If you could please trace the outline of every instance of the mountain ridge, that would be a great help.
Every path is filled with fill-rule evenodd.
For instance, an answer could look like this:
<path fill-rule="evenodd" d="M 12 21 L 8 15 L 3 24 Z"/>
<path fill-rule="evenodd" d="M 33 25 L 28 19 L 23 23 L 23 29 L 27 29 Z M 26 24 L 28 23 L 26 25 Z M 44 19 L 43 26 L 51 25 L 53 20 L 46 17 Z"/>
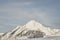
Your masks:
<path fill-rule="evenodd" d="M 24 37 L 29 38 L 27 37 L 31 38 L 32 37 L 32 38 L 37 36 L 38 37 L 51 36 L 52 36 L 56 33 L 60 31 L 60 30 L 56 29 L 52 29 L 48 27 L 46 27 L 38 22 L 34 21 L 36 20 L 32 20 L 30 21 L 26 24 L 23 26 L 18 26 L 10 32 L 7 33 L 4 37 L 8 36 L 7 37 L 7 38 L 14 37 L 18 36 L 16 37 L 20 36 L 18 37 Z M 32 34 L 33 36 L 31 36 Z M 38 36 L 38 34 L 39 34 L 39 35 Z"/>

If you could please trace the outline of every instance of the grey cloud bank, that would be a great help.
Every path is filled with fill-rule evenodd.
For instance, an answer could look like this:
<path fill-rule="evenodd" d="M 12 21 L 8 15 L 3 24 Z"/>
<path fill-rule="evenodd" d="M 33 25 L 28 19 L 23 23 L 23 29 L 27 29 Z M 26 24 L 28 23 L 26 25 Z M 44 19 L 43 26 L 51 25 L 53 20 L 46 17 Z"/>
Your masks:
<path fill-rule="evenodd" d="M 30 20 L 36 20 L 41 23 L 47 26 L 50 26 L 52 28 L 60 28 L 60 0 L 22 0 L 24 1 L 20 0 L 21 1 L 17 0 L 10 0 L 12 1 L 8 0 L 9 1 L 5 0 L 7 1 L 1 0 L 0 1 L 0 32 L 8 32 L 6 31 L 10 29 L 12 29 L 17 26 L 19 25 L 23 25 Z M 6 29 L 7 29 L 7 30 L 6 30 Z"/>

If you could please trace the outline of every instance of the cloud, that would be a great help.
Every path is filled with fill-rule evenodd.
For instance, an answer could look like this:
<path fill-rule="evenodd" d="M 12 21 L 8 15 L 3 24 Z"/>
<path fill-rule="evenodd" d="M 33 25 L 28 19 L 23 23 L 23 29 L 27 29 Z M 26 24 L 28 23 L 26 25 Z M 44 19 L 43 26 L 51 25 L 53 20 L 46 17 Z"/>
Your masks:
<path fill-rule="evenodd" d="M 2 14 L 4 14 L 5 16 L 0 16 L 0 18 L 2 22 L 2 19 L 3 19 L 3 22 L 4 20 L 8 20 L 8 22 L 11 21 L 11 23 L 14 21 L 15 22 L 16 20 L 21 20 L 22 19 L 22 20 L 30 20 L 30 19 L 34 19 L 40 21 L 42 23 L 47 25 L 49 25 L 49 26 L 56 25 L 54 24 L 54 21 L 55 23 L 58 24 L 58 23 L 56 23 L 56 22 L 59 22 L 60 19 L 58 21 L 56 21 L 56 19 L 59 19 L 54 17 L 55 14 L 57 14 L 55 12 L 56 11 L 56 8 L 51 6 L 50 7 L 40 7 L 39 8 L 33 3 L 32 2 L 10 2 L 2 5 L 0 5 L 0 12 L 2 12 Z M 34 5 L 36 6 L 34 7 Z M 1 14 L 1 13 L 0 14 Z M 15 21 L 14 20 L 15 20 Z M 56 22 L 55 21 L 56 21 Z"/>
<path fill-rule="evenodd" d="M 36 20 L 42 24 L 49 26 L 52 28 L 60 28 L 60 10 L 59 12 L 60 8 L 59 10 L 60 6 L 59 4 L 60 2 L 57 1 L 57 2 L 54 0 L 50 0 L 46 1 L 48 0 L 43 1 L 43 0 L 42 1 L 40 0 L 39 1 L 35 0 L 29 1 L 31 0 L 23 0 L 25 1 L 21 0 L 16 0 L 18 1 L 14 0 L 7 0 L 9 1 L 6 0 L 2 1 L 4 2 L 0 1 L 1 5 L 0 3 L 0 31 L 2 31 L 6 32 L 7 30 L 6 29 L 10 30 L 8 29 L 11 28 L 11 29 L 18 25 L 19 25 L 23 24 L 22 25 L 27 23 L 25 22 L 32 20 Z M 12 28 L 12 26 L 13 26 L 13 27 Z M 4 29 L 6 30 L 3 30 Z"/>
<path fill-rule="evenodd" d="M 13 3 L 8 3 L 8 5 L 15 6 L 27 6 L 32 4 L 32 2 L 15 2 Z"/>
<path fill-rule="evenodd" d="M 12 11 L 16 11 L 19 7 L 20 9 L 26 6 L 28 6 L 32 4 L 32 2 L 11 2 L 13 3 L 9 3 L 1 5 L 0 6 L 0 11 L 9 11 L 7 12 Z"/>

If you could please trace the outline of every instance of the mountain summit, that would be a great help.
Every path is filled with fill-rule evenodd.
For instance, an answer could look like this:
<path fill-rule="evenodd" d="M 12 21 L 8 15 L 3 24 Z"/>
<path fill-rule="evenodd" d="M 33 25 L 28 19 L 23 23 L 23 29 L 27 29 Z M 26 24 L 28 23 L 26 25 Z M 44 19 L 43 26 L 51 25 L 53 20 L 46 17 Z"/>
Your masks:
<path fill-rule="evenodd" d="M 32 20 L 23 26 L 18 26 L 13 30 L 7 33 L 4 37 L 8 36 L 6 37 L 8 38 L 15 37 L 19 37 L 19 38 L 23 37 L 28 38 L 37 38 L 47 36 L 51 36 L 57 33 L 58 32 L 60 31 L 57 29 L 53 29 L 46 27 L 38 22 L 34 21 L 36 20 Z"/>

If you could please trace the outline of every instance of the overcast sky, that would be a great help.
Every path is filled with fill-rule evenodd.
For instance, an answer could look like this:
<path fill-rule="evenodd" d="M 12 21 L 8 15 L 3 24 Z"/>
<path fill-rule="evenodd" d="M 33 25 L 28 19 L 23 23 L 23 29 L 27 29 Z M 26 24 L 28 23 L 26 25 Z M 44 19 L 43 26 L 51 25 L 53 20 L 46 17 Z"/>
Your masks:
<path fill-rule="evenodd" d="M 0 32 L 5 32 L 9 31 L 15 27 L 19 25 L 23 25 L 27 23 L 27 22 L 31 20 L 35 20 L 41 23 L 42 24 L 43 24 L 52 28 L 60 28 L 60 0 L 0 0 Z"/>

